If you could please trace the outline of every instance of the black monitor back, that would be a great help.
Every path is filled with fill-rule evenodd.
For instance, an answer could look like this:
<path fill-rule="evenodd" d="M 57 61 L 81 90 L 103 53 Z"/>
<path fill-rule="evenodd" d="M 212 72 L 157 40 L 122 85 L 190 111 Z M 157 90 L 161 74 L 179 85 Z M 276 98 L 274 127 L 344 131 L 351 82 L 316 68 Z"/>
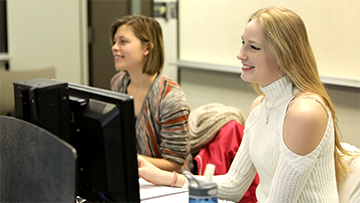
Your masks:
<path fill-rule="evenodd" d="M 14 87 L 15 115 L 15 117 L 35 124 L 47 130 L 66 141 L 69 141 L 69 118 L 68 114 L 69 110 L 68 92 L 67 83 L 59 81 L 41 78 L 27 79 L 29 80 L 18 81 L 13 83 Z"/>
<path fill-rule="evenodd" d="M 78 155 L 77 186 L 77 193 L 84 198 L 93 202 L 101 202 L 105 201 L 116 202 L 140 202 L 139 186 L 138 179 L 135 127 L 133 100 L 131 96 L 103 89 L 41 78 L 35 78 L 17 82 L 14 82 L 15 108 L 16 117 L 38 125 L 60 137 L 72 145 L 76 150 Z"/>

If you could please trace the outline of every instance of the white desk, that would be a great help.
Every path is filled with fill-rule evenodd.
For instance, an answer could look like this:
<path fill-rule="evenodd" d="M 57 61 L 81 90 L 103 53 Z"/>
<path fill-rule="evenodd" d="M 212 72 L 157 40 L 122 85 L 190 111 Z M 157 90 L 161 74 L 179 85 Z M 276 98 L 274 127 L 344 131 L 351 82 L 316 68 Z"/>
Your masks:
<path fill-rule="evenodd" d="M 144 180 L 141 178 L 139 178 L 140 194 L 140 196 L 141 202 L 148 203 L 155 202 L 159 203 L 164 202 L 174 202 L 174 199 L 178 200 L 175 202 L 188 202 L 188 190 L 179 188 L 164 186 L 157 186 Z M 171 200 L 173 201 L 168 201 Z"/>
<path fill-rule="evenodd" d="M 184 193 L 180 193 L 167 195 L 160 197 L 152 198 L 144 200 L 141 200 L 141 203 L 176 203 L 185 203 L 189 202 L 188 192 L 182 192 Z"/>
<path fill-rule="evenodd" d="M 165 186 L 156 186 L 140 178 L 139 181 L 140 191 L 140 195 L 141 203 L 170 203 L 168 202 L 177 203 L 185 203 L 189 202 L 188 190 L 186 189 L 176 188 Z M 232 203 L 231 201 L 219 200 L 218 199 L 218 203 Z"/>

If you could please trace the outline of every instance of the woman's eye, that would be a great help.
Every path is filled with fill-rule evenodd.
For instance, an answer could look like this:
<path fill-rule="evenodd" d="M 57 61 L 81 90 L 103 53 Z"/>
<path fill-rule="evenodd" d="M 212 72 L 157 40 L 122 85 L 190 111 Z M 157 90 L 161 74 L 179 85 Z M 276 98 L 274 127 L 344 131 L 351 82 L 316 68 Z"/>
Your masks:
<path fill-rule="evenodd" d="M 257 51 L 261 49 L 261 48 L 253 46 L 254 45 L 249 46 L 252 48 L 250 49 L 256 50 L 257 50 Z"/>
<path fill-rule="evenodd" d="M 113 41 L 113 45 L 117 43 L 122 44 L 128 43 L 126 42 L 128 41 L 121 39 L 117 40 L 115 40 Z"/>

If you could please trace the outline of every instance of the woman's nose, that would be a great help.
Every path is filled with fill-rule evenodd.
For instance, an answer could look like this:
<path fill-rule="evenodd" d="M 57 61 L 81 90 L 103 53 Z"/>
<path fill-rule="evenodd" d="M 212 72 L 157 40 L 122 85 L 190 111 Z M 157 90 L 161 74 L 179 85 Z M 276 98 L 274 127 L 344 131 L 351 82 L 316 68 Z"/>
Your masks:
<path fill-rule="evenodd" d="M 237 57 L 238 60 L 246 60 L 247 58 L 246 54 L 242 51 L 242 47 L 239 52 L 236 57 Z"/>
<path fill-rule="evenodd" d="M 115 43 L 114 43 L 111 48 L 112 51 L 119 50 L 119 48 L 117 44 Z"/>

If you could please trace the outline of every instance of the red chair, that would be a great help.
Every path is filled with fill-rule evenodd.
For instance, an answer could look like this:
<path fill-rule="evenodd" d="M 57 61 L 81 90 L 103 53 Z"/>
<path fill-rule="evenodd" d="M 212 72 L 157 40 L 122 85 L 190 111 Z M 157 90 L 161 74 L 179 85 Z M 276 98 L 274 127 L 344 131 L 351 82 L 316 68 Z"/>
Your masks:
<path fill-rule="evenodd" d="M 215 137 L 211 142 L 204 146 L 194 158 L 195 162 L 194 164 L 197 170 L 198 175 L 203 175 L 207 163 L 211 163 L 215 165 L 215 171 L 214 175 L 221 175 L 226 174 L 233 160 L 240 145 L 243 136 L 244 126 L 236 121 L 232 120 L 227 123 L 220 129 Z M 256 198 L 255 193 L 256 188 L 259 182 L 259 178 L 257 174 L 254 180 L 247 191 L 239 202 L 246 202 L 248 203 L 253 202 L 257 202 Z"/>

